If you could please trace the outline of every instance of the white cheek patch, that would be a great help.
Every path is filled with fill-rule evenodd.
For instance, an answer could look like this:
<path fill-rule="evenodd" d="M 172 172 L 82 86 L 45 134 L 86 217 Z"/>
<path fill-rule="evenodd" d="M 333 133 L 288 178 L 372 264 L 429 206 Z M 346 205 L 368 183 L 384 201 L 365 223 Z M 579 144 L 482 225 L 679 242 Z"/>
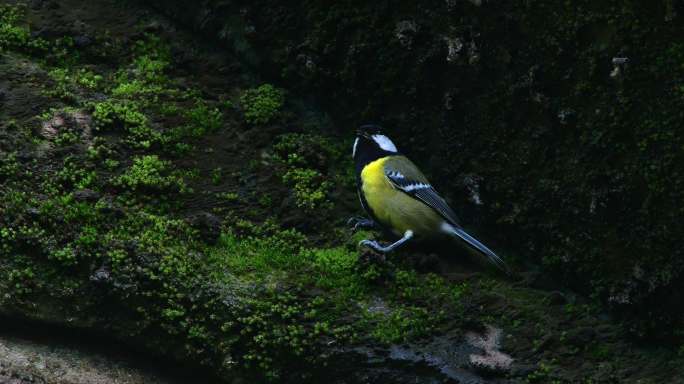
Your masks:
<path fill-rule="evenodd" d="M 394 144 L 387 136 L 379 134 L 375 134 L 377 135 L 372 135 L 372 139 L 377 143 L 380 148 L 388 152 L 399 152 Z"/>
<path fill-rule="evenodd" d="M 357 137 L 354 142 L 353 147 L 352 158 L 356 157 L 355 156 L 356 151 L 359 140 L 359 138 Z"/>

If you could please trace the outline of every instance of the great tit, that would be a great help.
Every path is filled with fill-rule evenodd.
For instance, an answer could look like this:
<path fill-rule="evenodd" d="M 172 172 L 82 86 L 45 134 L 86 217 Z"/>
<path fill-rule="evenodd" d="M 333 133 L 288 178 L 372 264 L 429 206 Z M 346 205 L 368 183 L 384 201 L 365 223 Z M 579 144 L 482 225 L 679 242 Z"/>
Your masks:
<path fill-rule="evenodd" d="M 464 231 L 460 225 L 456 215 L 443 198 L 439 195 L 416 165 L 398 151 L 397 147 L 382 131 L 378 125 L 364 125 L 359 128 L 353 145 L 352 156 L 354 160 L 357 180 L 357 191 L 362 207 L 371 219 L 351 219 L 355 229 L 379 227 L 400 237 L 397 242 L 384 246 L 373 240 L 361 240 L 360 245 L 369 247 L 380 253 L 390 252 L 413 238 L 432 239 L 445 236 L 456 238 L 506 272 L 506 266 L 502 259 L 479 241 Z"/>

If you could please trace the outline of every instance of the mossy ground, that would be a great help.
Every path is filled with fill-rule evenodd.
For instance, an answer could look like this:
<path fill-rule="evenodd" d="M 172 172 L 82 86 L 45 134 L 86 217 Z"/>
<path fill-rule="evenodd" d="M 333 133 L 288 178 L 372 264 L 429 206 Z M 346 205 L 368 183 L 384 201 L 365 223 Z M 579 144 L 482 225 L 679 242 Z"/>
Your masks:
<path fill-rule="evenodd" d="M 352 138 L 331 136 L 330 118 L 320 111 L 301 112 L 300 101 L 290 93 L 255 80 L 237 59 L 205 49 L 195 38 L 127 3 L 64 1 L 58 10 L 0 6 L 0 70 L 8 75 L 0 81 L 6 92 L 0 130 L 0 307 L 5 314 L 107 332 L 152 352 L 206 366 L 223 378 L 239 375 L 285 381 L 349 379 L 335 356 L 363 345 L 381 349 L 392 344 L 426 344 L 448 331 L 458 334 L 486 323 L 503 327 L 508 335 L 503 347 L 530 370 L 510 374 L 511 382 L 565 382 L 660 378 L 676 374 L 681 360 L 675 352 L 636 350 L 624 357 L 623 349 L 633 348 L 591 302 L 579 298 L 549 310 L 546 293 L 517 284 L 435 262 L 435 257 L 408 250 L 381 263 L 356 249 L 357 242 L 371 233 L 350 234 L 344 222 L 358 210 L 349 151 Z M 585 328 L 605 327 L 607 332 L 575 336 Z M 629 372 L 631 366 L 643 366 L 644 372 Z"/>

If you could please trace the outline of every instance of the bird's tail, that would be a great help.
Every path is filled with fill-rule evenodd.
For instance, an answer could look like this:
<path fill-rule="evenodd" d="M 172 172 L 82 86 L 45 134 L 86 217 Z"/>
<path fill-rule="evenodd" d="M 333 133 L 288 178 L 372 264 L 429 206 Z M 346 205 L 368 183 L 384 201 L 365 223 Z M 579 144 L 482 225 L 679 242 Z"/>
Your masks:
<path fill-rule="evenodd" d="M 446 231 L 456 237 L 468 244 L 472 248 L 486 257 L 488 261 L 495 265 L 499 269 L 505 273 L 510 274 L 508 267 L 504 261 L 486 246 L 463 230 L 464 229 L 452 225 L 448 225 L 444 227 Z"/>

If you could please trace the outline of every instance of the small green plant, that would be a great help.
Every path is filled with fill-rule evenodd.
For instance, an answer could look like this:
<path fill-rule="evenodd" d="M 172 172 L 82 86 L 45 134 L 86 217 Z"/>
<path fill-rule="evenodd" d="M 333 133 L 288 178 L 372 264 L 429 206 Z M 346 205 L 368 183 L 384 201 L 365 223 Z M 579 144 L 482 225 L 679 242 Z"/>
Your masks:
<path fill-rule="evenodd" d="M 192 136 L 199 137 L 207 133 L 215 132 L 220 129 L 223 124 L 223 114 L 216 108 L 210 108 L 202 99 L 196 99 L 194 108 L 190 109 L 186 114 L 186 118 L 188 119 L 190 131 L 192 132 Z"/>
<path fill-rule="evenodd" d="M 131 135 L 128 139 L 129 143 L 138 148 L 149 148 L 152 144 L 161 140 L 161 134 L 150 127 L 147 116 L 141 112 L 140 107 L 137 102 L 129 101 L 108 100 L 94 104 L 93 119 L 97 130 L 123 128 Z"/>
<path fill-rule="evenodd" d="M 83 68 L 75 73 L 75 77 L 76 83 L 88 89 L 94 90 L 98 88 L 103 80 L 102 76 L 84 68 Z"/>
<path fill-rule="evenodd" d="M 283 90 L 277 88 L 270 84 L 265 84 L 255 88 L 246 90 L 240 98 L 240 100 L 244 113 L 245 119 L 248 123 L 256 125 L 266 124 L 278 116 L 283 106 L 285 99 L 285 94 Z"/>
<path fill-rule="evenodd" d="M 97 129 L 102 129 L 118 125 L 122 125 L 127 128 L 147 125 L 148 121 L 146 116 L 140 111 L 135 103 L 129 102 L 121 102 L 112 100 L 108 100 L 94 104 L 93 118 Z"/>
<path fill-rule="evenodd" d="M 12 178 L 18 175 L 21 169 L 21 165 L 17 160 L 15 151 L 11 153 L 7 154 L 0 158 L 0 180 Z"/>
<path fill-rule="evenodd" d="M 64 265 L 70 265 L 75 264 L 76 260 L 76 253 L 72 246 L 66 246 L 56 250 L 48 255 L 48 259 L 53 259 Z"/>
<path fill-rule="evenodd" d="M 287 171 L 283 176 L 283 182 L 292 186 L 297 206 L 306 210 L 314 210 L 321 207 L 328 207 L 330 203 L 327 198 L 328 192 L 332 186 L 330 182 L 326 181 L 321 173 L 313 169 L 294 168 Z"/>
<path fill-rule="evenodd" d="M 68 69 L 58 68 L 48 72 L 49 77 L 53 80 L 52 86 L 43 93 L 47 96 L 58 98 L 65 101 L 71 101 L 75 100 L 75 95 L 72 88 L 71 79 Z"/>
<path fill-rule="evenodd" d="M 84 167 L 82 163 L 78 161 L 77 157 L 70 155 L 63 160 L 62 168 L 55 174 L 54 180 L 58 182 L 65 191 L 75 188 L 77 189 L 88 188 L 93 186 L 97 178 L 96 172 L 94 170 Z"/>
<path fill-rule="evenodd" d="M 128 187 L 129 189 L 136 190 L 142 189 L 161 190 L 175 189 L 180 190 L 184 189 L 185 185 L 183 180 L 179 177 L 170 174 L 169 169 L 170 162 L 159 159 L 157 155 L 148 155 L 135 158 L 131 167 L 122 175 L 116 180 L 116 184 Z"/>
<path fill-rule="evenodd" d="M 236 202 L 239 200 L 239 196 L 237 193 L 233 192 L 220 192 L 222 193 L 217 193 L 216 197 L 226 201 L 227 202 Z"/>
<path fill-rule="evenodd" d="M 168 61 L 164 59 L 154 57 L 150 55 L 144 55 L 135 59 L 134 66 L 137 76 L 149 82 L 158 83 L 165 81 L 164 72 L 169 65 Z"/>
<path fill-rule="evenodd" d="M 20 19 L 23 15 L 22 9 L 16 6 L 4 4 L 0 6 L 0 52 L 7 50 L 15 50 L 30 53 L 45 52 L 48 48 L 48 43 L 44 40 L 40 38 L 32 38 L 29 29 L 18 25 Z"/>
<path fill-rule="evenodd" d="M 116 169 L 119 165 L 120 164 L 118 160 L 107 158 L 109 159 L 105 159 L 103 164 L 108 170 L 112 170 Z"/>
<path fill-rule="evenodd" d="M 223 171 L 221 167 L 217 167 L 212 170 L 211 175 L 212 184 L 217 185 L 221 184 Z"/>
<path fill-rule="evenodd" d="M 71 131 L 65 130 L 67 131 L 60 132 L 54 139 L 55 145 L 60 146 L 66 146 L 78 143 L 81 137 L 76 133 Z"/>

